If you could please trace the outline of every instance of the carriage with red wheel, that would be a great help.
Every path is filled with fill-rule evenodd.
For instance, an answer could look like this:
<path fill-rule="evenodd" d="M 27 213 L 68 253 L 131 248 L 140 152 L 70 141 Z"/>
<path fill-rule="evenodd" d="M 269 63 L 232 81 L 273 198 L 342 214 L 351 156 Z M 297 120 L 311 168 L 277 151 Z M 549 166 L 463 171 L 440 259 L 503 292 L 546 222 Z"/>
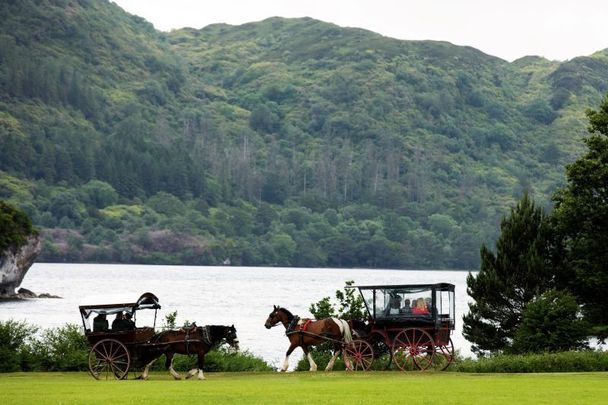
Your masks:
<path fill-rule="evenodd" d="M 455 285 L 447 283 L 431 284 L 351 286 L 346 288 L 358 288 L 368 312 L 368 319 L 363 322 L 353 322 L 353 328 L 357 336 L 368 344 L 362 346 L 356 354 L 361 359 L 360 363 L 368 370 L 375 363 L 375 368 L 388 369 L 393 364 L 402 370 L 445 370 L 454 360 L 454 346 L 450 336 L 455 326 Z"/>

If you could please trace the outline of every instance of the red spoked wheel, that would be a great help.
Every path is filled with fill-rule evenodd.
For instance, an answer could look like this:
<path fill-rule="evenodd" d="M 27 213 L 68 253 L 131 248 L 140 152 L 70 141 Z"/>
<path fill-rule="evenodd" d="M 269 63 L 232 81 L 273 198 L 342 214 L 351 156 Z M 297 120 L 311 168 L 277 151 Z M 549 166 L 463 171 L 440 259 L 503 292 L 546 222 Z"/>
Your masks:
<path fill-rule="evenodd" d="M 370 369 L 374 359 L 374 352 L 372 346 L 365 341 L 358 339 L 349 344 L 346 345 L 344 349 L 345 363 L 349 363 L 353 371 L 360 371 L 358 370 L 366 371 Z"/>
<path fill-rule="evenodd" d="M 416 328 L 409 328 L 401 331 L 395 337 L 393 345 L 393 360 L 398 367 L 403 371 L 418 370 L 425 370 L 433 365 L 435 354 L 435 347 L 433 339 L 429 333 L 422 329 Z"/>
<path fill-rule="evenodd" d="M 130 357 L 129 352 L 124 344 L 117 340 L 113 339 L 104 339 L 94 344 L 89 353 L 89 370 L 92 376 L 96 379 L 104 379 L 114 378 L 120 380 L 126 378 L 130 365 Z"/>
<path fill-rule="evenodd" d="M 450 337 L 446 345 L 441 345 L 439 344 L 435 346 L 435 351 L 434 368 L 438 370 L 442 371 L 446 369 L 453 363 L 454 359 L 454 346 L 452 341 Z"/>

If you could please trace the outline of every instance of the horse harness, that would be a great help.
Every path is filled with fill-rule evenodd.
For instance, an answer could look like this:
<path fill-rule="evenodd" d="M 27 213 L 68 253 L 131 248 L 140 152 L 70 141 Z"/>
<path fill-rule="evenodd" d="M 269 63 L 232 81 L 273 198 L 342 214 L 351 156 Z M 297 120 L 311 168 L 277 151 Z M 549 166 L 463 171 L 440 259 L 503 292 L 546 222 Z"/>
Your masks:
<path fill-rule="evenodd" d="M 189 346 L 190 348 L 190 343 L 195 343 L 202 342 L 210 346 L 212 345 L 210 329 L 208 325 L 198 328 L 195 323 L 190 327 L 183 327 L 179 330 L 185 332 L 184 342 L 185 346 L 186 355 L 190 355 Z M 201 331 L 202 340 L 196 339 L 190 339 L 190 334 L 195 333 L 199 328 Z"/>
<path fill-rule="evenodd" d="M 307 331 L 308 325 L 314 320 L 310 319 L 302 319 L 296 315 L 292 320 L 288 326 L 286 330 L 286 335 L 289 336 L 293 334 L 298 333 L 300 338 L 300 345 L 303 345 L 303 340 L 305 335 L 316 336 L 320 336 L 313 333 Z"/>
<path fill-rule="evenodd" d="M 303 340 L 305 335 L 313 337 L 321 338 L 327 341 L 344 344 L 344 342 L 336 339 L 331 338 L 324 334 L 318 334 L 307 331 L 309 324 L 313 322 L 313 319 L 308 319 L 306 318 L 302 319 L 296 315 L 294 317 L 287 327 L 285 333 L 288 337 L 294 334 L 299 334 L 300 340 L 300 346 L 303 346 Z"/>

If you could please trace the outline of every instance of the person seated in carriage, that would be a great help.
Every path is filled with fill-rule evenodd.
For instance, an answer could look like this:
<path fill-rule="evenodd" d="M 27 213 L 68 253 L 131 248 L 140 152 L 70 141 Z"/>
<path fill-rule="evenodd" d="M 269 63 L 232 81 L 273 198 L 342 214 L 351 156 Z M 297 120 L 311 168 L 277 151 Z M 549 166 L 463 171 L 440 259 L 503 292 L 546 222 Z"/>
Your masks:
<path fill-rule="evenodd" d="M 112 323 L 112 330 L 117 331 L 127 330 L 127 324 L 125 318 L 124 320 L 124 315 L 122 312 L 118 312 L 120 313 L 117 313 L 115 318 L 113 322 Z"/>
<path fill-rule="evenodd" d="M 428 315 L 429 313 L 426 302 L 425 302 L 424 298 L 421 297 L 416 300 L 416 306 L 412 309 L 412 313 L 418 315 Z"/>
<path fill-rule="evenodd" d="M 403 307 L 400 309 L 400 313 L 403 314 L 411 314 L 412 309 L 411 306 L 410 299 L 406 299 L 405 298 Z"/>
<path fill-rule="evenodd" d="M 135 323 L 132 319 L 132 314 L 128 312 L 127 311 L 124 315 L 124 319 L 123 319 L 126 331 L 127 330 L 132 330 L 136 329 Z"/>
<path fill-rule="evenodd" d="M 401 305 L 401 298 L 397 295 L 395 295 L 390 297 L 389 301 L 389 305 L 387 307 L 385 311 L 385 316 L 394 315 L 396 315 L 400 313 Z"/>
<path fill-rule="evenodd" d="M 106 318 L 106 314 L 99 313 L 93 320 L 93 332 L 98 332 L 107 331 L 108 329 L 108 322 Z"/>

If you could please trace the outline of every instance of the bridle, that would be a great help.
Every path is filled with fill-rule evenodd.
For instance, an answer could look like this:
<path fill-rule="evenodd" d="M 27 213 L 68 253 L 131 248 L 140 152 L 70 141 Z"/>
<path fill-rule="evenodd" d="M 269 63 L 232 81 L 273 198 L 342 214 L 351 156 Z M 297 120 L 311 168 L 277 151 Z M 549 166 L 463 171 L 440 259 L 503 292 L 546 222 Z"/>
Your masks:
<path fill-rule="evenodd" d="M 275 323 L 270 326 L 270 328 L 272 328 L 280 325 L 282 322 L 277 316 L 280 309 L 281 308 L 277 308 L 269 315 L 269 319 L 271 319 Z"/>

